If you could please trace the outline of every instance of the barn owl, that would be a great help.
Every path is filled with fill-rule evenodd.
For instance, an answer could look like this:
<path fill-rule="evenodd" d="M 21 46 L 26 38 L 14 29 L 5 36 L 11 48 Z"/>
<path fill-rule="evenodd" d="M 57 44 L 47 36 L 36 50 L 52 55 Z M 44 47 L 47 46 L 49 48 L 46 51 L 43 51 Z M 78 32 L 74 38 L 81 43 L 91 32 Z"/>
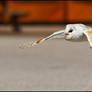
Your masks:
<path fill-rule="evenodd" d="M 43 38 L 39 40 L 32 43 L 30 43 L 19 46 L 21 48 L 25 48 L 37 45 L 45 41 L 56 38 L 62 38 L 68 41 L 78 41 L 83 40 L 84 36 L 86 37 L 89 43 L 90 47 L 92 47 L 92 28 L 87 26 L 83 24 L 67 24 L 64 30 L 62 30 L 55 32 L 49 36 L 48 36 L 45 38 Z"/>

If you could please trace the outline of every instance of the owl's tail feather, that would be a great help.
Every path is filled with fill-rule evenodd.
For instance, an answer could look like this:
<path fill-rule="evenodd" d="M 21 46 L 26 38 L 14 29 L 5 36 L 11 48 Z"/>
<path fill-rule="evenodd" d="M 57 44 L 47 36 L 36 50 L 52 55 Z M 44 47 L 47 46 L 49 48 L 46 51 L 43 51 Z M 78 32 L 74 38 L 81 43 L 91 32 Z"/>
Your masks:
<path fill-rule="evenodd" d="M 59 32 L 61 31 L 57 32 L 56 32 L 49 36 L 45 38 L 43 38 L 32 43 L 30 43 L 19 46 L 19 48 L 28 48 L 39 44 L 47 40 L 48 40 L 55 38 L 59 38 L 57 37 L 62 38 L 64 37 L 62 36 L 59 37 L 59 34 L 65 33 L 63 32 Z"/>

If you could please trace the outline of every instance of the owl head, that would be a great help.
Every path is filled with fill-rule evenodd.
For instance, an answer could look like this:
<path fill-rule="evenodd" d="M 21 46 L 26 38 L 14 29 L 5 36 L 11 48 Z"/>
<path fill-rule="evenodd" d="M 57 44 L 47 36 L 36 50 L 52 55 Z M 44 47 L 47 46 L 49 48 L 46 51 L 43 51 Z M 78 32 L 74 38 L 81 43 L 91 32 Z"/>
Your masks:
<path fill-rule="evenodd" d="M 85 27 L 85 25 L 81 24 L 68 24 L 67 26 L 66 24 L 65 33 L 65 37 L 64 35 L 65 40 L 73 41 L 77 40 L 75 41 L 81 40 L 82 36 L 83 38 Z"/>

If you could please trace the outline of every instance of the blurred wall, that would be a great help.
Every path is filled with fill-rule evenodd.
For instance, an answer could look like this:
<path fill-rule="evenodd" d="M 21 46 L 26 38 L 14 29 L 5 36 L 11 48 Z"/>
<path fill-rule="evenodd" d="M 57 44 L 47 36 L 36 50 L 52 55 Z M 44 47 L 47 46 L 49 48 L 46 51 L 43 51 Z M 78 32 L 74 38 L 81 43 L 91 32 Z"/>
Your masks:
<path fill-rule="evenodd" d="M 9 2 L 8 5 L 9 3 L 9 8 L 13 9 L 11 10 L 13 11 L 17 12 L 15 11 L 22 11 L 20 12 L 24 11 L 28 12 L 28 16 L 23 18 L 20 18 L 20 21 L 25 22 L 23 21 L 28 22 L 59 22 L 63 21 L 64 9 L 63 11 L 64 5 L 63 3 L 65 2 Z"/>
<path fill-rule="evenodd" d="M 36 23 L 34 22 L 40 23 L 44 23 L 42 22 L 47 23 L 45 22 L 50 23 L 58 23 L 62 22 L 60 23 L 67 22 L 92 22 L 92 11 L 91 13 L 92 7 L 92 2 L 74 1 L 69 1 L 71 0 L 64 1 L 48 2 L 24 2 L 26 1 L 22 2 L 13 0 L 14 1 L 6 0 L 8 1 L 7 5 L 9 10 L 13 13 L 23 12 L 28 13 L 28 16 L 22 17 L 21 16 L 18 20 L 21 22 L 26 23 Z M 8 22 L 11 17 L 10 16 L 7 11 L 6 16 L 7 17 L 3 20 L 6 22 Z M 2 5 L 0 5 L 0 12 L 2 12 L 3 8 L 2 9 Z M 0 16 L 0 20 L 2 19 Z"/>
<path fill-rule="evenodd" d="M 92 22 L 92 11 L 91 13 L 92 9 L 92 1 L 88 1 L 86 0 L 85 2 L 81 1 L 74 1 L 76 2 L 72 1 L 68 1 L 67 4 L 67 21 L 71 22 L 76 21 L 74 22 L 78 21 L 78 22 L 82 21 L 85 22 L 83 21 L 88 22 Z"/>

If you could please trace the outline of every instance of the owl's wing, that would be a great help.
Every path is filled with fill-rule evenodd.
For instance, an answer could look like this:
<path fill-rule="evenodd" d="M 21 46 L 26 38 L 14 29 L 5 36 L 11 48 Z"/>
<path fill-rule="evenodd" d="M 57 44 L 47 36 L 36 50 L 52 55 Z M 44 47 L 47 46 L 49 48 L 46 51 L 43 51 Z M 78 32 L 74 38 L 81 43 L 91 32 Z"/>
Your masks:
<path fill-rule="evenodd" d="M 87 28 L 84 33 L 85 34 L 87 38 L 91 48 L 92 48 L 92 28 L 87 26 Z"/>
<path fill-rule="evenodd" d="M 55 32 L 49 36 L 45 38 L 43 38 L 32 43 L 30 43 L 19 46 L 21 48 L 27 48 L 32 46 L 37 45 L 47 40 L 49 40 L 55 38 L 64 38 L 64 35 L 61 34 L 64 34 L 64 30 L 59 30 L 61 31 Z"/>

